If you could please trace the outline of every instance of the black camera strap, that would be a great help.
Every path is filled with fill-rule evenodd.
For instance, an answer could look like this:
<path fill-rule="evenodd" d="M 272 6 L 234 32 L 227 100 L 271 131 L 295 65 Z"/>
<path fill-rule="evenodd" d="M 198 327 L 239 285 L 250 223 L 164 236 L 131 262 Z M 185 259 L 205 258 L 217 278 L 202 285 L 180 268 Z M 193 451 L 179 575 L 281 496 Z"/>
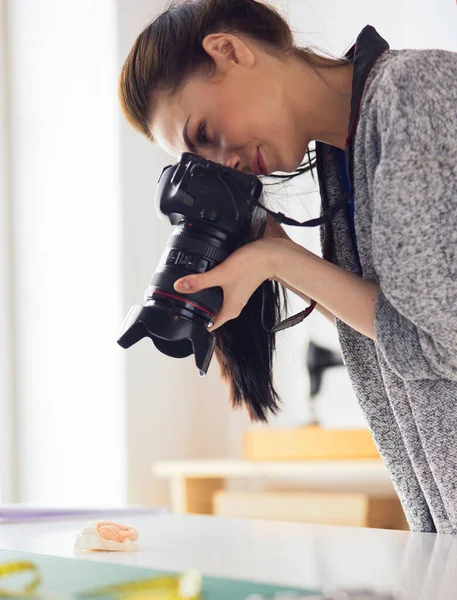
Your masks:
<path fill-rule="evenodd" d="M 323 211 L 323 216 L 303 222 L 299 222 L 287 216 L 280 212 L 276 213 L 267 208 L 258 201 L 255 204 L 266 211 L 277 223 L 294 226 L 311 227 L 319 226 L 331 221 L 336 213 L 350 203 L 353 200 L 349 194 L 344 194 L 343 198 L 331 208 Z M 266 293 L 266 282 L 264 282 L 262 290 L 262 295 L 261 322 L 264 329 L 270 333 L 275 333 L 296 325 L 300 323 L 313 311 L 318 303 L 312 299 L 309 306 L 303 311 L 285 319 L 270 329 L 264 324 L 264 309 Z"/>
<path fill-rule="evenodd" d="M 332 207 L 324 211 L 321 217 L 309 220 L 303 222 L 299 222 L 287 216 L 280 212 L 275 213 L 275 212 L 269 209 L 259 202 L 255 200 L 255 205 L 266 211 L 279 224 L 283 224 L 293 226 L 312 227 L 319 226 L 327 222 L 331 221 L 337 212 L 349 204 L 353 200 L 349 194 L 344 194 L 343 198 Z"/>

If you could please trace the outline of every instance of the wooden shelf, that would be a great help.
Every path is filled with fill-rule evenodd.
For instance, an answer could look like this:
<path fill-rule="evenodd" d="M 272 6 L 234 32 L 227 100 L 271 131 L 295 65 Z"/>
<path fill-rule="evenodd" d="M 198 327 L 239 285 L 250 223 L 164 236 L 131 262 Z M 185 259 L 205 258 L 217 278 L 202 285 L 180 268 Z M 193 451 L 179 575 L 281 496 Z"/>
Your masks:
<path fill-rule="evenodd" d="M 154 476 L 170 478 L 171 507 L 174 513 L 212 514 L 333 524 L 400 528 L 404 516 L 387 470 L 380 457 L 369 431 L 365 429 L 343 430 L 326 430 L 319 427 L 310 426 L 296 429 L 252 429 L 245 434 L 245 460 L 174 460 L 157 462 L 152 469 Z M 226 484 L 228 479 L 251 479 L 268 488 L 261 491 L 231 490 Z M 271 489 L 277 486 L 288 489 Z"/>
<path fill-rule="evenodd" d="M 244 441 L 244 456 L 251 460 L 281 460 L 339 460 L 380 459 L 378 451 L 368 429 L 356 429 L 340 430 L 324 429 L 318 426 L 308 426 L 294 429 L 252 429 L 245 434 Z"/>
<path fill-rule="evenodd" d="M 169 478 L 171 493 L 171 507 L 174 512 L 180 514 L 189 512 L 207 514 L 211 514 L 211 497 L 217 490 L 224 489 L 226 479 L 260 478 L 270 482 L 276 479 L 292 478 L 300 481 L 300 485 L 307 490 L 326 489 L 330 488 L 335 491 L 351 487 L 355 490 L 386 496 L 396 496 L 395 492 L 387 470 L 380 459 L 345 461 L 268 461 L 234 460 L 177 460 L 161 461 L 154 464 L 151 470 L 154 476 Z"/>
<path fill-rule="evenodd" d="M 271 520 L 357 527 L 370 527 L 390 529 L 408 529 L 404 514 L 399 499 L 395 497 L 371 497 L 367 494 L 357 493 L 317 493 L 288 491 L 278 492 L 266 491 L 262 492 L 223 490 L 218 490 L 213 497 L 213 514 L 227 517 Z"/>

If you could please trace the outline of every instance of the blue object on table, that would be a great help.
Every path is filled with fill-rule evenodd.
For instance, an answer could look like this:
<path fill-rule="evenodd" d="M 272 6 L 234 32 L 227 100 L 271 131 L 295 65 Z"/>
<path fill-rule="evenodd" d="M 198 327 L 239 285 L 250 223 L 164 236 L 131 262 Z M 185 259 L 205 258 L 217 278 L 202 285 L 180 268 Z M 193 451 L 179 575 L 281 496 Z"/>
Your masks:
<path fill-rule="evenodd" d="M 113 600 L 113 594 L 100 596 L 100 587 L 148 580 L 152 578 L 178 574 L 115 564 L 110 564 L 80 559 L 55 557 L 36 554 L 5 551 L 0 551 L 0 567 L 20 563 L 32 567 L 35 579 L 34 592 L 39 594 L 40 600 L 54 600 L 64 598 L 82 598 L 93 600 Z M 257 594 L 266 598 L 277 598 L 281 593 L 287 598 L 302 597 L 316 594 L 316 591 L 273 585 L 203 576 L 202 589 L 202 599 L 207 600 L 245 600 L 251 595 Z M 4 590 L 7 582 L 1 579 L 0 586 Z M 121 593 L 116 599 L 123 597 Z"/>

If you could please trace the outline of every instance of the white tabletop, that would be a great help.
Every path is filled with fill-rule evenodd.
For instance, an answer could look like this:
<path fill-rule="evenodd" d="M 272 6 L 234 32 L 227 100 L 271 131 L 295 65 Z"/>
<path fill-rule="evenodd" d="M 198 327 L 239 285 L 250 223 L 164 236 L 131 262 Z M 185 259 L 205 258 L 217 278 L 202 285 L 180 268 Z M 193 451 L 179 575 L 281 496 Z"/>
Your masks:
<path fill-rule="evenodd" d="M 180 516 L 164 514 L 155 516 L 137 516 L 122 520 L 138 529 L 140 549 L 135 553 L 86 553 L 78 558 L 181 572 L 191 568 L 208 575 L 301 587 L 322 588 L 326 586 L 367 587 L 381 591 L 404 590 L 407 600 L 454 600 L 457 596 L 457 536 L 425 534 L 411 534 L 407 532 L 273 522 L 186 515 Z M 75 557 L 72 548 L 76 537 L 87 520 L 58 521 L 0 525 L 0 549 L 46 554 L 63 557 Z"/>

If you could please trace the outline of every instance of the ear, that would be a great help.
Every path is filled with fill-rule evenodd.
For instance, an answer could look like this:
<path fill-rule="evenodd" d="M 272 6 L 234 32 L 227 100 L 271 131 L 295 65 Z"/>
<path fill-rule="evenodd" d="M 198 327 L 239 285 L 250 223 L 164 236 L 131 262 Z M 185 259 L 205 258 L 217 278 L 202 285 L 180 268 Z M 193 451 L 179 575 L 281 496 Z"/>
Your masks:
<path fill-rule="evenodd" d="M 255 63 L 255 54 L 243 39 L 233 34 L 227 33 L 214 33 L 206 36 L 203 40 L 202 44 L 204 49 L 213 59 L 218 69 L 224 72 L 233 67 L 235 64 L 246 68 L 251 68 Z"/>

